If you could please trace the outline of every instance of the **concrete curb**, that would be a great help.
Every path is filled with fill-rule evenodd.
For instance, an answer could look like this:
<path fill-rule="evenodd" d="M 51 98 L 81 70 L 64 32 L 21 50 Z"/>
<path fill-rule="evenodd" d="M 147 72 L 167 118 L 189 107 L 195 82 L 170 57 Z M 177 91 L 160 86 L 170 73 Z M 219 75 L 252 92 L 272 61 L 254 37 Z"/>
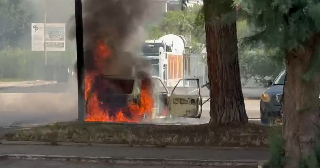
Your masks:
<path fill-rule="evenodd" d="M 127 164 L 131 165 L 136 164 L 140 165 L 144 164 L 155 165 L 159 165 L 190 166 L 259 166 L 263 165 L 266 161 L 262 160 L 230 160 L 226 161 L 220 160 L 199 160 L 177 159 L 170 159 L 148 158 L 123 158 L 101 157 L 87 157 L 89 156 L 84 157 L 74 156 L 52 155 L 42 155 L 22 154 L 8 154 L 4 155 L 0 155 L 0 160 L 12 159 L 15 160 L 43 160 L 60 161 L 95 162 L 101 162 L 113 164 Z"/>
<path fill-rule="evenodd" d="M 57 142 L 59 143 L 54 143 L 54 145 L 59 146 L 74 146 L 79 147 L 86 146 L 105 147 L 139 147 L 154 148 L 157 146 L 155 145 L 150 145 L 130 144 L 108 144 L 88 143 L 73 143 Z M 267 152 L 268 148 L 266 147 L 257 147 L 251 148 L 247 147 L 220 147 L 200 146 L 173 146 L 167 145 L 169 146 L 165 146 L 165 148 L 182 149 L 194 149 L 192 148 L 201 149 L 206 149 L 225 150 L 252 150 L 250 149 L 259 150 L 266 150 Z M 51 147 L 52 143 L 50 142 L 46 142 L 26 141 L 14 141 L 0 140 L 0 146 L 3 145 L 50 145 Z"/>
<path fill-rule="evenodd" d="M 260 97 L 244 97 L 244 100 L 260 100 L 262 98 Z"/>

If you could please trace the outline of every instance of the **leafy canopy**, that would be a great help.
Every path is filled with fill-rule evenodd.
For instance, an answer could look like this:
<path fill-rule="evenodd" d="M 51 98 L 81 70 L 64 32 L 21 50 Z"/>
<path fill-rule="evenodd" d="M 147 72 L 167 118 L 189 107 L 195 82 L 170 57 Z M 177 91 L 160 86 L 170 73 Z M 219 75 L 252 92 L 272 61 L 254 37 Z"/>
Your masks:
<path fill-rule="evenodd" d="M 157 39 L 164 35 L 169 34 L 173 34 L 185 36 L 191 36 L 191 43 L 192 51 L 190 52 L 196 53 L 200 53 L 205 43 L 205 34 L 204 25 L 201 20 L 198 20 L 198 14 L 201 9 L 201 6 L 199 6 L 195 5 L 195 6 L 191 8 L 187 8 L 186 10 L 182 11 L 168 11 L 165 15 L 164 17 L 159 24 L 155 25 L 152 26 L 148 28 L 148 32 L 149 38 L 153 39 Z"/>
<path fill-rule="evenodd" d="M 0 27 L 0 48 L 4 48 L 6 46 L 18 46 L 19 44 L 19 39 L 30 29 L 28 29 L 30 25 L 29 19 L 30 21 L 30 15 L 27 11 L 23 10 L 22 5 L 23 0 L 0 0 L 0 18 L 1 22 Z"/>
<path fill-rule="evenodd" d="M 256 29 L 255 35 L 245 40 L 254 44 L 259 44 L 263 43 L 265 47 L 270 48 L 278 48 L 281 52 L 286 50 L 291 51 L 295 49 L 303 48 L 305 44 L 314 34 L 319 32 L 320 28 L 320 0 L 239 0 L 238 3 L 241 7 L 241 8 L 247 12 L 246 18 L 249 24 L 253 24 Z"/>

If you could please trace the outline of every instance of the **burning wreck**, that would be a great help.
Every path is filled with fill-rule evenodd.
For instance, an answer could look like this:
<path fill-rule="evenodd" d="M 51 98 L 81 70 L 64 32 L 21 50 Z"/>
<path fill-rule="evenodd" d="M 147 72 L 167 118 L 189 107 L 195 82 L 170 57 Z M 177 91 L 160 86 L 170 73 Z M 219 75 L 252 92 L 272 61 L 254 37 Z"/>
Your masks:
<path fill-rule="evenodd" d="M 143 23 L 149 19 L 145 16 L 150 16 L 150 11 L 147 5 L 152 1 L 146 0 L 85 0 L 83 3 L 84 40 L 85 56 L 85 72 L 84 87 L 86 107 L 86 122 L 128 122 L 139 123 L 144 121 L 149 122 L 154 118 L 161 116 L 187 117 L 194 118 L 201 116 L 202 100 L 200 94 L 199 81 L 196 80 L 197 86 L 194 90 L 196 94 L 184 93 L 179 93 L 177 86 L 170 95 L 167 89 L 160 79 L 150 76 L 151 66 L 148 60 L 139 55 L 141 46 L 144 43 L 142 27 Z"/>

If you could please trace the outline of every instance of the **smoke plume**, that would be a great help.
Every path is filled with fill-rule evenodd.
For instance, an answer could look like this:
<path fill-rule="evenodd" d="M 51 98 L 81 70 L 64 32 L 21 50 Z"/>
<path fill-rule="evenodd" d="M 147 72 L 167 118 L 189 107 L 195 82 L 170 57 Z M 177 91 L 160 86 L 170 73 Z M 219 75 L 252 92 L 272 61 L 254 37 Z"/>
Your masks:
<path fill-rule="evenodd" d="M 150 20 L 159 14 L 150 5 L 152 1 L 148 0 L 84 0 L 83 5 L 84 39 L 86 71 L 97 68 L 93 62 L 94 49 L 96 48 L 97 42 L 99 40 L 105 41 L 107 45 L 111 50 L 110 57 L 104 64 L 103 74 L 108 75 L 130 76 L 135 75 L 148 75 L 150 70 L 148 62 L 139 56 L 140 49 L 142 44 L 145 39 L 143 28 L 146 22 Z M 75 38 L 75 33 L 71 31 L 70 36 L 71 40 Z M 75 31 L 74 27 L 70 30 Z"/>

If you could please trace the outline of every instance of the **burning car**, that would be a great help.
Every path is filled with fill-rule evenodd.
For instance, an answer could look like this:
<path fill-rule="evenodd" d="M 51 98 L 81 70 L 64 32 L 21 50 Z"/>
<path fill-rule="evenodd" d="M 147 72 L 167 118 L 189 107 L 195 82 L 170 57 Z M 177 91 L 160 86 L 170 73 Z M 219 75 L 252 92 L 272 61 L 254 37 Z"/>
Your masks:
<path fill-rule="evenodd" d="M 95 80 L 86 79 L 86 83 L 90 85 L 85 87 L 85 92 L 86 108 L 86 121 L 91 122 L 140 122 L 152 113 L 153 98 L 152 95 L 151 81 L 148 79 L 143 79 L 130 77 L 114 76 L 110 76 L 100 75 L 95 77 Z"/>
<path fill-rule="evenodd" d="M 95 83 L 91 83 L 100 87 L 90 87 L 92 88 L 98 88 L 100 92 L 96 92 L 93 90 L 86 90 L 87 110 L 86 122 L 131 122 L 133 123 L 150 122 L 154 119 L 159 118 L 174 117 L 197 118 L 201 118 L 202 108 L 202 99 L 200 92 L 199 81 L 196 79 L 183 79 L 179 81 L 177 85 L 170 94 L 168 89 L 161 80 L 159 77 L 152 77 L 152 79 L 114 76 L 101 76 L 96 78 Z M 197 82 L 197 87 L 187 89 L 178 87 L 180 82 L 184 82 L 185 80 Z M 193 89 L 192 93 L 188 92 Z"/>

